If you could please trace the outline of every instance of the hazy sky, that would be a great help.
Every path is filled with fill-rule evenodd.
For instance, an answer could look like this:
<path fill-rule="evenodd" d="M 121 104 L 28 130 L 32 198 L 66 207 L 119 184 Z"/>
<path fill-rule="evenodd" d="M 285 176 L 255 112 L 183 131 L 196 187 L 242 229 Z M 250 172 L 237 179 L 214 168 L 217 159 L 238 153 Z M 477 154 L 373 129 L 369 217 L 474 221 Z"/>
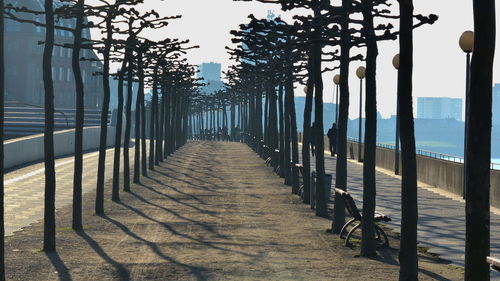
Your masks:
<path fill-rule="evenodd" d="M 447 97 L 463 98 L 465 90 L 465 55 L 458 46 L 458 39 L 464 30 L 472 30 L 473 26 L 472 17 L 472 0 L 421 0 L 415 2 L 415 12 L 425 14 L 433 13 L 439 15 L 439 20 L 433 26 L 424 26 L 415 31 L 414 36 L 415 45 L 414 50 L 414 97 L 440 96 Z M 187 56 L 191 63 L 198 64 L 205 62 L 216 62 L 221 63 L 224 69 L 232 63 L 224 47 L 231 44 L 229 30 L 237 28 L 239 24 L 248 22 L 247 14 L 252 13 L 258 17 L 266 17 L 268 10 L 272 10 L 287 20 L 291 19 L 292 14 L 282 12 L 279 5 L 254 2 L 235 2 L 231 0 L 146 0 L 148 9 L 154 9 L 163 15 L 172 15 L 181 14 L 183 18 L 172 22 L 165 30 L 148 35 L 159 39 L 166 36 L 176 37 L 182 39 L 190 39 L 193 44 L 200 45 L 200 49 L 190 51 Z M 397 74 L 391 63 L 392 58 L 398 51 L 398 41 L 379 43 L 378 73 L 378 109 L 385 118 L 395 113 L 396 80 Z M 351 91 L 350 108 L 350 118 L 358 117 L 359 81 L 354 73 L 356 68 L 362 63 L 352 63 L 350 86 Z M 332 81 L 333 73 L 328 73 L 324 75 L 325 81 L 325 101 L 331 102 L 334 88 Z M 500 78 L 495 71 L 493 80 L 500 83 Z M 303 95 L 302 89 L 297 89 L 296 94 Z M 397 4 L 395 0 L 392 9 L 397 10 Z M 500 67 L 496 62 L 495 70 Z"/>

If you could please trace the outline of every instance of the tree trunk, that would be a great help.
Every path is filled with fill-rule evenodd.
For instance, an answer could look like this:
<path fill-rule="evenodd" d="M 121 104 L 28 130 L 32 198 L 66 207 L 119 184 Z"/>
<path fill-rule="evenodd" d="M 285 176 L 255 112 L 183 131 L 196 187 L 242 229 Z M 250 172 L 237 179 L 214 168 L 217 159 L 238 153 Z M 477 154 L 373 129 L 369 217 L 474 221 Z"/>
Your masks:
<path fill-rule="evenodd" d="M 75 137 L 75 142 L 74 146 L 75 152 L 74 161 L 73 196 L 72 228 L 77 231 L 82 230 L 82 190 L 83 156 L 83 138 L 84 116 L 84 86 L 82 78 L 80 63 L 80 55 L 82 40 L 82 35 L 84 15 L 84 0 L 79 0 L 75 5 L 77 15 L 76 16 L 76 20 L 72 58 L 72 65 L 75 81 L 76 96 Z"/>
<path fill-rule="evenodd" d="M 278 128 L 277 111 L 277 98 L 275 89 L 273 85 L 269 81 L 267 89 L 267 95 L 269 98 L 269 116 L 268 120 L 269 124 L 268 126 L 269 144 L 272 154 L 276 148 L 278 150 L 279 140 Z M 274 162 L 277 159 L 273 159 Z"/>
<path fill-rule="evenodd" d="M 311 173 L 310 162 L 310 146 L 311 124 L 312 103 L 313 99 L 314 84 L 314 80 L 312 76 L 312 61 L 313 60 L 309 59 L 308 66 L 309 71 L 307 84 L 306 99 L 304 111 L 303 135 L 302 144 L 302 149 L 303 175 L 303 182 L 304 186 L 303 191 L 303 202 L 309 205 L 310 201 L 310 177 Z"/>
<path fill-rule="evenodd" d="M 231 110 L 231 117 L 230 115 L 231 121 L 231 141 L 235 141 L 236 137 L 235 132 L 235 105 L 234 101 L 231 101 L 230 112 Z"/>
<path fill-rule="evenodd" d="M 284 128 L 285 124 L 285 120 L 283 106 L 283 98 L 284 92 L 283 85 L 279 85 L 278 96 L 278 107 L 279 135 L 279 161 L 280 165 L 279 176 L 284 178 L 285 162 L 285 132 Z"/>
<path fill-rule="evenodd" d="M 266 145 L 270 145 L 269 142 L 269 94 L 266 93 L 265 95 L 264 112 L 264 131 L 263 140 L 265 141 Z M 245 123 L 246 125 L 246 121 L 245 119 Z M 246 130 L 246 126 L 245 124 L 245 128 Z"/>
<path fill-rule="evenodd" d="M 278 134 L 279 146 L 278 144 L 279 150 L 279 157 L 280 169 L 279 176 L 283 178 L 284 178 L 285 162 L 284 157 L 285 159 L 285 122 L 284 97 L 284 86 L 280 83 L 278 86 L 278 119 L 279 129 Z"/>
<path fill-rule="evenodd" d="M 156 106 L 157 108 L 158 102 L 157 103 L 158 96 L 158 92 L 157 85 L 158 87 L 157 75 L 158 71 L 156 67 L 154 70 L 153 87 L 153 97 L 151 102 L 150 133 L 149 139 L 150 143 L 149 160 L 149 168 L 150 170 L 154 170 L 155 162 L 155 127 L 156 123 L 155 120 L 157 113 Z"/>
<path fill-rule="evenodd" d="M 175 147 L 176 121 L 177 111 L 178 109 L 176 103 L 177 105 L 176 99 L 177 101 L 177 94 L 175 88 L 172 88 L 172 93 L 170 98 L 170 102 L 171 108 L 170 106 L 171 116 L 170 127 L 169 132 L 170 130 L 169 143 L 169 154 L 171 154 L 175 151 Z M 210 108 L 210 113 L 208 117 L 209 117 L 211 125 L 211 129 L 213 129 L 215 124 L 213 117 L 214 117 L 213 108 Z"/>
<path fill-rule="evenodd" d="M 113 175 L 112 198 L 113 201 L 118 202 L 120 201 L 119 191 L 120 175 L 120 152 L 122 136 L 123 118 L 123 105 L 124 101 L 123 92 L 123 71 L 126 67 L 128 57 L 126 55 L 122 64 L 122 68 L 118 72 L 118 104 L 117 121 L 115 139 L 114 154 Z"/>
<path fill-rule="evenodd" d="M 406 281 L 418 280 L 417 237 L 418 204 L 417 201 L 417 174 L 413 111 L 412 90 L 413 54 L 413 5 L 412 0 L 402 0 L 400 3 L 400 66 L 398 72 L 398 101 L 399 99 L 401 153 L 402 161 L 402 182 L 401 207 L 402 211 L 401 228 L 401 239 L 399 256 L 400 268 L 399 281 Z"/>
<path fill-rule="evenodd" d="M 0 12 L 0 159 L 4 159 L 4 117 L 5 81 L 5 67 L 4 44 L 4 14 Z M 0 281 L 5 281 L 5 227 L 4 204 L 4 165 L 3 161 L 0 161 Z M 4 1 L 0 0 L 0 7 L 4 7 Z"/>
<path fill-rule="evenodd" d="M 256 128 L 257 134 L 256 136 L 258 140 L 259 141 L 263 140 L 262 117 L 262 94 L 258 89 L 256 92 L 256 110 L 257 120 L 256 124 L 257 124 Z"/>
<path fill-rule="evenodd" d="M 167 88 L 165 92 L 164 91 L 165 96 L 165 100 L 164 113 L 165 117 L 164 128 L 164 150 L 163 148 L 164 155 L 164 159 L 165 157 L 166 159 L 169 154 L 169 138 L 171 122 L 170 109 L 170 97 L 169 92 L 170 88 Z"/>
<path fill-rule="evenodd" d="M 52 72 L 52 55 L 54 44 L 54 23 L 53 0 L 45 0 L 44 4 L 45 12 L 46 34 L 43 57 L 43 76 L 45 96 L 44 95 L 45 109 L 44 147 L 45 180 L 44 217 L 44 234 L 43 251 L 47 252 L 51 251 L 55 251 L 56 246 L 55 211 L 55 194 L 56 188 L 54 150 L 54 92 Z"/>
<path fill-rule="evenodd" d="M 137 69 L 138 73 L 139 87 L 137 93 L 135 111 L 135 143 L 134 166 L 134 178 L 133 183 L 140 183 L 141 153 L 141 92 L 140 81 L 144 79 L 143 64 L 143 51 L 139 49 L 137 60 Z"/>
<path fill-rule="evenodd" d="M 316 150 L 315 154 L 316 166 L 316 199 L 316 216 L 326 217 L 328 216 L 327 205 L 327 199 L 325 196 L 325 175 L 324 152 L 324 139 L 323 116 L 323 85 L 321 64 L 322 62 L 322 48 L 320 43 L 321 39 L 321 27 L 316 27 L 314 31 L 314 38 L 315 38 L 313 46 L 313 74 L 315 94 L 315 125 L 313 134 L 316 139 Z M 315 20 L 319 20 L 321 16 L 320 10 L 318 7 L 314 12 Z"/>
<path fill-rule="evenodd" d="M 291 148 L 290 146 L 291 136 L 290 99 L 290 95 L 293 95 L 293 89 L 291 93 L 290 90 L 286 85 L 287 81 L 285 81 L 285 89 L 284 112 L 284 154 L 283 165 L 282 169 L 285 179 L 284 185 L 292 185 L 292 176 L 290 162 L 291 162 L 290 158 Z"/>
<path fill-rule="evenodd" d="M 109 81 L 110 61 L 110 53 L 113 33 L 112 26 L 112 18 L 108 13 L 106 20 L 106 27 L 107 37 L 104 45 L 103 56 L 103 100 L 101 116 L 101 122 L 100 141 L 99 150 L 98 169 L 97 178 L 95 211 L 97 215 L 104 215 L 104 183 L 105 179 L 107 138 L 108 120 L 110 97 L 110 85 Z"/>
<path fill-rule="evenodd" d="M 290 121 L 291 127 L 291 139 L 292 145 L 291 149 L 292 157 L 292 161 L 294 165 L 299 163 L 298 140 L 298 136 L 296 118 L 296 114 L 294 97 L 293 78 L 293 74 L 291 71 L 287 74 L 286 89 L 289 102 Z M 298 169 L 292 167 L 292 193 L 295 194 L 298 192 L 300 183 L 299 180 L 299 173 Z"/>
<path fill-rule="evenodd" d="M 349 107 L 349 74 L 351 39 L 349 29 L 349 22 L 346 20 L 341 20 L 341 40 L 340 77 L 340 95 L 338 127 L 337 146 L 337 157 L 335 182 L 335 187 L 345 190 L 347 189 L 347 131 Z M 345 205 L 340 195 L 335 192 L 334 207 L 334 215 L 331 232 L 335 233 L 339 233 L 345 223 Z M 351 9 L 352 1 L 348 0 L 342 0 L 343 19 L 349 18 L 347 12 Z"/>
<path fill-rule="evenodd" d="M 465 281 L 478 280 L 489 280 L 490 270 L 489 266 L 486 262 L 486 258 L 490 253 L 490 204 L 489 200 L 490 192 L 491 133 L 492 121 L 492 96 L 491 92 L 492 78 L 492 71 L 495 51 L 496 37 L 495 0 L 473 0 L 474 20 L 474 49 L 471 64 L 471 72 L 469 98 L 469 111 L 467 139 L 466 174 L 466 237 L 465 260 Z"/>
<path fill-rule="evenodd" d="M 156 105 L 155 122 L 156 146 L 155 157 L 155 165 L 159 165 L 162 156 L 161 152 L 162 148 L 162 136 L 163 134 L 162 129 L 162 125 L 161 121 L 163 112 L 160 105 L 164 104 L 161 102 L 159 97 L 157 97 L 156 101 L 157 103 Z"/>
<path fill-rule="evenodd" d="M 124 183 L 123 190 L 130 193 L 130 161 L 129 150 L 131 134 L 132 118 L 132 111 L 133 83 L 133 71 L 134 67 L 133 58 L 133 53 L 132 48 L 134 47 L 133 44 L 135 44 L 135 38 L 130 36 L 127 45 L 129 62 L 127 70 L 127 99 L 125 116 L 126 118 L 126 122 L 124 140 L 124 147 L 123 151 L 124 163 Z"/>
<path fill-rule="evenodd" d="M 147 157 L 147 145 L 146 138 L 147 140 L 146 129 L 146 123 L 147 125 L 146 118 L 147 120 L 146 113 L 145 101 L 144 86 L 144 77 L 142 76 L 139 80 L 139 93 L 138 102 L 140 102 L 141 112 L 141 147 L 142 145 L 141 154 L 141 158 L 142 174 L 145 178 L 146 177 L 148 176 Z"/>
<path fill-rule="evenodd" d="M 165 140 L 164 135 L 165 137 L 165 122 L 166 118 L 165 114 L 166 96 L 166 90 L 164 86 L 162 86 L 162 93 L 161 104 L 160 109 L 161 107 L 160 113 L 161 111 L 160 120 L 160 132 L 159 137 L 160 143 L 158 149 L 158 157 L 160 162 L 164 162 L 164 154 L 163 149 Z"/>
<path fill-rule="evenodd" d="M 365 123 L 365 144 L 363 168 L 363 203 L 362 232 L 361 255 L 369 257 L 377 255 L 375 247 L 375 225 L 374 220 L 376 200 L 376 175 L 375 171 L 376 159 L 376 135 L 377 129 L 376 66 L 378 51 L 374 29 L 373 16 L 373 1 L 369 0 L 362 0 L 363 10 L 363 29 L 367 47 L 366 66 L 366 93 L 365 112 L 366 116 Z"/>

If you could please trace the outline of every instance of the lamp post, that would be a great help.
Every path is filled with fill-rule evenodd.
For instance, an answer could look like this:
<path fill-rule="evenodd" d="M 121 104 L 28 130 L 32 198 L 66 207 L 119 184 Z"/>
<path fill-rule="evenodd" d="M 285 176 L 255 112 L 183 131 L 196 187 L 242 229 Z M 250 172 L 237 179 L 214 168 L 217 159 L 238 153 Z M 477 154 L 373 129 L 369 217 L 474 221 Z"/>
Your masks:
<path fill-rule="evenodd" d="M 399 94 L 397 94 L 396 116 L 396 124 L 395 145 L 395 150 L 394 169 L 394 173 L 399 176 L 399 171 L 400 139 L 400 130 L 399 103 Z M 400 61 L 400 56 L 401 55 L 397 54 L 393 57 L 392 63 L 394 67 L 397 71 L 399 71 Z M 398 78 L 398 90 L 399 88 L 399 76 Z"/>
<path fill-rule="evenodd" d="M 466 81 L 465 100 L 465 104 L 464 137 L 464 161 L 463 184 L 463 199 L 465 199 L 466 189 L 466 175 L 467 167 L 466 163 L 467 155 L 467 140 L 469 109 L 469 99 L 470 77 L 470 55 L 473 50 L 474 34 L 472 31 L 465 31 L 461 36 L 459 40 L 459 45 L 462 50 L 466 53 Z"/>
<path fill-rule="evenodd" d="M 335 123 L 338 124 L 338 119 L 339 113 L 338 115 L 339 99 L 339 92 L 340 76 L 341 75 L 337 74 L 333 77 L 333 81 L 336 86 L 336 94 L 335 117 Z"/>
<path fill-rule="evenodd" d="M 362 134 L 362 97 L 363 83 L 362 83 L 366 73 L 366 69 L 364 66 L 360 66 L 356 71 L 356 75 L 360 80 L 360 91 L 359 112 L 358 133 L 358 162 L 362 162 L 362 156 L 361 158 L 362 150 L 361 144 Z"/>

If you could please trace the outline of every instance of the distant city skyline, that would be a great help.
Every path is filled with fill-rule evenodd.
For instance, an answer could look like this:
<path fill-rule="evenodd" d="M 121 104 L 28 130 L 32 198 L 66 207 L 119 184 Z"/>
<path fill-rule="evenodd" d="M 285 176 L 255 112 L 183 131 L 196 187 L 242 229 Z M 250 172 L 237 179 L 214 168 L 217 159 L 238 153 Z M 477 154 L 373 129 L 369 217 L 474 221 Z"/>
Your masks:
<path fill-rule="evenodd" d="M 458 98 L 434 97 L 417 97 L 417 112 L 416 117 L 422 119 L 454 119 L 458 121 L 462 121 L 462 99 Z"/>

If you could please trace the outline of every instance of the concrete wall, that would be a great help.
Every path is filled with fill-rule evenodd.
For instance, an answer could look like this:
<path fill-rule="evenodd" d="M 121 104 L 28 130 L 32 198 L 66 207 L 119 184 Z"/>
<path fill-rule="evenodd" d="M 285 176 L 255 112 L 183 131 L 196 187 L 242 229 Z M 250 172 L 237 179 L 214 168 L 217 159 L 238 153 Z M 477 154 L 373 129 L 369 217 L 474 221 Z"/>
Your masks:
<path fill-rule="evenodd" d="M 5 152 L 4 161 L 5 169 L 12 168 L 24 164 L 32 162 L 40 161 L 44 159 L 44 147 L 43 134 L 39 134 L 27 137 L 14 139 L 5 142 Z M 59 131 L 54 133 L 54 139 L 55 157 L 70 155 L 74 153 L 74 138 L 75 132 L 73 128 L 69 130 Z M 84 151 L 87 150 L 97 149 L 99 147 L 100 131 L 100 127 L 84 127 L 83 146 Z M 115 140 L 115 127 L 108 127 L 108 131 L 107 142 L 108 146 L 113 145 Z"/>
<path fill-rule="evenodd" d="M 429 157 L 421 155 L 417 155 L 417 177 L 418 181 L 431 186 L 436 187 L 457 195 L 462 196 L 463 190 L 463 176 L 464 178 L 463 164 Z M 381 168 L 394 171 L 394 150 L 377 146 L 376 157 L 376 165 Z M 490 205 L 494 207 L 500 208 L 500 170 L 491 170 L 491 178 Z M 347 156 L 351 159 L 358 159 L 358 142 L 347 141 Z M 325 150 L 329 150 L 328 145 L 328 138 L 325 136 Z M 299 140 L 302 141 L 302 134 L 299 134 Z M 401 172 L 402 163 L 400 157 L 400 171 Z"/>
<path fill-rule="evenodd" d="M 418 181 L 431 186 L 448 191 L 449 192 L 461 196 L 463 192 L 463 181 L 464 177 L 463 164 L 429 157 L 421 155 L 417 155 L 417 177 Z M 377 147 L 376 155 L 377 159 L 377 166 L 392 171 L 394 170 L 394 150 L 381 147 Z M 490 205 L 497 208 L 500 208 L 500 171 L 496 170 L 491 170 L 491 174 L 490 178 L 491 182 L 490 193 Z M 357 143 L 348 142 L 348 146 L 352 146 L 355 147 L 355 153 L 357 158 Z M 400 158 L 400 172 L 402 166 Z"/>

